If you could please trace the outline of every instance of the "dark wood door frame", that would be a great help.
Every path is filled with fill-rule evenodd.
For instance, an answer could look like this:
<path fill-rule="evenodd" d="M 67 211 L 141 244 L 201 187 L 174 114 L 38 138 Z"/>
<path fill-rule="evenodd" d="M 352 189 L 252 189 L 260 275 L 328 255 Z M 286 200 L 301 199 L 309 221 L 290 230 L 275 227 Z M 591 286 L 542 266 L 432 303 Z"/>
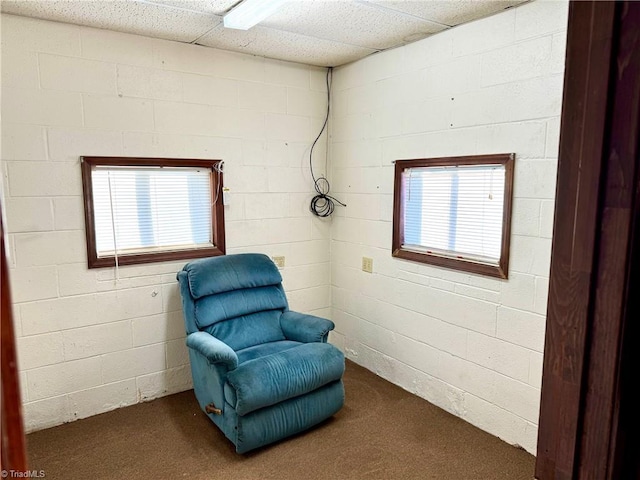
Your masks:
<path fill-rule="evenodd" d="M 638 190 L 640 111 L 640 3 L 584 1 L 570 4 L 554 227 L 536 470 L 538 479 L 637 479 L 637 431 L 630 435 L 638 417 L 631 408 L 630 368 L 637 359 L 637 308 L 632 305 L 632 296 L 640 294 L 638 278 L 640 259 L 640 200 Z"/>
<path fill-rule="evenodd" d="M 2 211 L 2 204 L 0 198 L 0 288 L 1 308 L 0 312 L 1 384 L 1 451 L 0 470 L 23 472 L 27 471 L 26 454 L 26 448 L 22 417 L 22 409 L 19 386 L 11 299 L 10 292 L 8 267 Z"/>

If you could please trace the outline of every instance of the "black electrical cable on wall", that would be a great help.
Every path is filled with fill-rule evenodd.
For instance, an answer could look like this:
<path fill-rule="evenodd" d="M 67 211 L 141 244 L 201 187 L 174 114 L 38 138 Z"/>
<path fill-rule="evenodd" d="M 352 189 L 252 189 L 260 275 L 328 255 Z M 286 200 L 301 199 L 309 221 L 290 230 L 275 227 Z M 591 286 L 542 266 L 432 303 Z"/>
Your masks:
<path fill-rule="evenodd" d="M 332 67 L 328 67 L 326 76 L 327 98 L 327 108 L 324 123 L 319 133 L 312 144 L 309 155 L 309 162 L 311 174 L 314 183 L 314 187 L 317 193 L 312 199 L 310 205 L 310 211 L 315 215 L 319 217 L 328 217 L 333 213 L 336 203 L 345 207 L 347 206 L 329 194 L 330 188 L 330 184 L 325 175 L 315 176 L 313 168 L 312 156 L 314 148 L 319 139 L 327 127 L 330 111 L 330 98 L 332 74 Z"/>

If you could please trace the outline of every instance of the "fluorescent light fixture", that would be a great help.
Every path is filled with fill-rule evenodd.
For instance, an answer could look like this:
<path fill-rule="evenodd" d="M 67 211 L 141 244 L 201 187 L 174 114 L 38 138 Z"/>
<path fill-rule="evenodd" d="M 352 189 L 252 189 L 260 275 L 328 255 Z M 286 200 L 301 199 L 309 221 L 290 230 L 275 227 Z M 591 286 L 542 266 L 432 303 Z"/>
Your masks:
<path fill-rule="evenodd" d="M 247 30 L 259 23 L 277 11 L 287 0 L 244 0 L 227 14 L 223 18 L 224 27 L 234 29 Z"/>

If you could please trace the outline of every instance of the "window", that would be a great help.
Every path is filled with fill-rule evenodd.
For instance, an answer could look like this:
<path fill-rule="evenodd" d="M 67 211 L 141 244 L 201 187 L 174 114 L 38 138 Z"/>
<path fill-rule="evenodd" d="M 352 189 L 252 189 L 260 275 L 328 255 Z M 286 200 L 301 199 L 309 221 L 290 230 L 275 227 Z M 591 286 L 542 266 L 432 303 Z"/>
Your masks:
<path fill-rule="evenodd" d="M 508 277 L 509 242 L 514 162 L 514 154 L 488 155 L 395 161 L 393 232 L 392 256 L 399 258 L 503 278 Z"/>
<path fill-rule="evenodd" d="M 176 260 L 225 254 L 224 209 L 222 202 L 222 162 L 217 160 L 165 159 L 143 158 L 96 157 L 81 157 L 84 198 L 88 264 L 90 268 Z"/>

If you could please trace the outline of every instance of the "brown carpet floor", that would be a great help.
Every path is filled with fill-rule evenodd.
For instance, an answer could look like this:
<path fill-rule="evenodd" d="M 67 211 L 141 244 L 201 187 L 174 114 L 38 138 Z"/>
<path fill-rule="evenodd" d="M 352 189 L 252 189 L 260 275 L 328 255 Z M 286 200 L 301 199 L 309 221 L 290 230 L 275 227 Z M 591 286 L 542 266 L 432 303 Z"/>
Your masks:
<path fill-rule="evenodd" d="M 390 383 L 352 362 L 348 362 L 345 376 L 346 404 L 340 412 L 311 431 L 244 455 L 236 454 L 232 445 L 199 409 L 192 390 L 121 409 L 28 435 L 29 469 L 44 470 L 47 480 L 104 479 L 248 479 L 308 480 L 321 479 L 361 479 L 516 480 L 533 478 L 534 457 L 522 450 L 509 445 Z"/>

